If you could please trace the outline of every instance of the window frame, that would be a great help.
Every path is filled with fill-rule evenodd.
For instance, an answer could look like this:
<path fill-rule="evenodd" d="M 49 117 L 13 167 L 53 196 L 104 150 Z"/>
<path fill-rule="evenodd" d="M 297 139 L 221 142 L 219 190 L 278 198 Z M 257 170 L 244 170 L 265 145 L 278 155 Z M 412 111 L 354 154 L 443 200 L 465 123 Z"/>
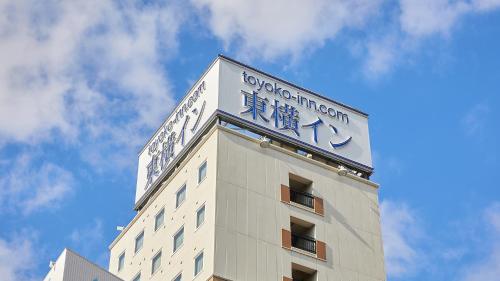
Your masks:
<path fill-rule="evenodd" d="M 176 191 L 175 196 L 175 209 L 177 209 L 186 201 L 187 193 L 187 184 L 185 183 L 183 184 L 182 184 L 180 188 Z M 184 197 L 182 201 L 182 202 L 179 203 L 179 191 L 180 193 L 183 189 L 184 191 Z"/>
<path fill-rule="evenodd" d="M 140 281 L 141 276 L 141 272 L 140 271 L 130 280 L 133 281 Z"/>
<path fill-rule="evenodd" d="M 195 256 L 194 261 L 194 276 L 195 278 L 203 271 L 204 267 L 204 250 L 202 250 Z M 197 273 L 197 260 L 201 255 L 201 268 Z"/>
<path fill-rule="evenodd" d="M 174 233 L 173 238 L 173 246 L 172 244 L 173 254 L 175 254 L 184 244 L 184 225 L 183 225 Z M 176 237 L 182 230 L 182 242 L 177 248 L 176 245 Z"/>
<path fill-rule="evenodd" d="M 162 207 L 161 210 L 156 213 L 154 221 L 154 230 L 155 232 L 162 227 L 165 223 L 165 209 L 166 208 Z M 157 219 L 161 212 L 162 214 L 163 212 L 163 218 L 161 224 L 157 225 Z"/>
<path fill-rule="evenodd" d="M 172 281 L 182 281 L 182 271 L 178 273 L 172 280 Z M 176 279 L 178 278 L 180 277 L 180 279 L 178 280 Z"/>
<path fill-rule="evenodd" d="M 197 180 L 199 186 L 207 177 L 208 162 L 206 158 L 198 167 L 198 175 Z M 201 169 L 204 165 L 204 177 L 202 178 L 200 178 L 200 175 Z"/>
<path fill-rule="evenodd" d="M 119 254 L 118 259 L 118 265 L 117 269 L 119 269 L 116 271 L 120 272 L 124 268 L 125 264 L 125 250 L 124 250 Z M 123 263 L 121 266 L 121 261 L 123 256 Z"/>
<path fill-rule="evenodd" d="M 161 262 L 162 254 L 162 249 L 159 249 L 154 255 L 151 259 L 151 276 L 152 276 L 160 270 L 162 265 L 162 260 Z M 158 255 L 160 256 L 160 263 L 158 267 L 155 271 L 153 271 L 154 263 L 155 259 L 159 256 Z"/>
<path fill-rule="evenodd" d="M 204 224 L 206 215 L 206 205 L 204 202 L 196 211 L 196 230 L 198 229 Z M 199 213 L 202 209 L 203 211 L 203 220 L 200 224 L 198 220 Z"/>
<path fill-rule="evenodd" d="M 136 254 L 143 248 L 144 244 L 144 236 L 145 232 L 143 228 L 142 230 L 135 238 L 134 251 L 134 255 Z M 137 243 L 139 236 L 141 236 L 142 234 L 142 242 L 140 248 L 137 248 Z"/>

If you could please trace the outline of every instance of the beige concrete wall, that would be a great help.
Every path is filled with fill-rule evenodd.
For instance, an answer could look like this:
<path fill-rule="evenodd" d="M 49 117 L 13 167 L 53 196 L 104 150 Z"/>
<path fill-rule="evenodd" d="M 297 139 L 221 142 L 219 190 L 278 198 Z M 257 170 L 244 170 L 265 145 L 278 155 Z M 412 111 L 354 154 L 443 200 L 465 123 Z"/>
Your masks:
<path fill-rule="evenodd" d="M 317 270 L 317 280 L 385 280 L 382 245 L 380 229 L 377 186 L 367 181 L 349 176 L 339 176 L 334 168 L 293 153 L 287 152 L 280 148 L 261 148 L 258 143 L 224 130 L 219 130 L 217 173 L 217 202 L 215 226 L 215 275 L 231 280 L 282 280 L 283 276 L 291 277 L 291 263 L 297 263 Z M 290 229 L 290 215 L 316 224 L 316 239 L 326 242 L 326 262 L 313 257 L 281 248 L 281 229 Z M 289 172 L 313 181 L 313 195 L 324 198 L 324 216 L 284 203 L 280 201 L 280 184 L 288 185 Z"/>
<path fill-rule="evenodd" d="M 132 221 L 110 246 L 110 261 L 109 270 L 126 281 L 132 280 L 137 273 L 141 272 L 141 280 L 171 280 L 181 271 L 184 280 L 207 280 L 213 273 L 214 230 L 215 220 L 215 203 L 216 156 L 217 135 L 211 131 L 190 153 L 177 170 Z M 182 247 L 173 254 L 173 236 L 184 224 L 184 242 Z M 194 277 L 194 259 L 202 249 L 204 253 L 204 265 L 203 270 L 198 276 Z M 160 270 L 151 276 L 151 260 L 160 249 L 162 250 L 162 265 Z M 175 209 L 176 192 L 184 183 L 187 187 L 186 200 L 179 208 Z M 155 215 L 163 208 L 165 208 L 165 225 L 155 232 L 154 227 Z M 196 211 L 205 203 L 205 222 L 196 230 Z M 135 237 L 144 229 L 144 246 L 138 253 L 134 254 Z M 198 186 L 198 168 L 206 159 L 207 163 L 207 177 Z M 125 250 L 125 268 L 118 272 L 118 257 Z"/>
<path fill-rule="evenodd" d="M 208 280 L 215 275 L 220 280 L 246 281 L 255 280 L 283 280 L 283 276 L 291 277 L 291 263 L 296 263 L 317 270 L 317 280 L 349 280 L 353 281 L 372 280 L 385 280 L 378 205 L 378 188 L 376 184 L 354 176 L 339 176 L 335 168 L 278 147 L 261 148 L 257 141 L 221 127 L 214 127 L 176 171 L 112 244 L 109 270 L 126 281 L 131 280 L 138 272 L 142 272 L 142 280 L 172 280 L 179 272 L 183 271 L 183 280 Z M 316 239 L 326 243 L 326 262 L 298 251 L 283 249 L 281 243 L 281 229 L 290 230 L 290 216 L 314 223 Z M 309 210 L 281 202 L 280 197 L 281 184 L 288 185 L 289 172 L 313 181 L 313 194 L 323 199 L 324 217 Z M 173 234 L 185 224 L 184 245 L 177 253 L 172 254 Z M 175 210 L 175 193 L 183 183 L 187 183 L 187 200 L 179 209 Z M 205 223 L 199 230 L 195 230 L 195 212 L 205 201 L 206 207 Z M 204 248 L 204 271 L 194 279 L 194 257 Z M 160 271 L 151 277 L 151 259 L 160 248 L 162 249 L 162 266 Z M 166 224 L 158 232 L 153 231 L 155 214 L 164 206 Z M 208 164 L 207 178 L 197 187 L 198 166 L 206 159 Z M 134 255 L 135 236 L 145 229 L 144 247 Z M 118 255 L 126 250 L 125 269 L 117 271 Z"/>

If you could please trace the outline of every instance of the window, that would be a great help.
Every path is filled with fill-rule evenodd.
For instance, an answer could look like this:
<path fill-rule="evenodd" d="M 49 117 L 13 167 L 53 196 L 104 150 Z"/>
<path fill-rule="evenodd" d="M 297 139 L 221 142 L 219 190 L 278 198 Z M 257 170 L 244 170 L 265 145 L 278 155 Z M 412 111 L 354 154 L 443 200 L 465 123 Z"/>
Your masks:
<path fill-rule="evenodd" d="M 156 231 L 163 225 L 164 221 L 164 209 L 162 209 L 155 217 L 155 223 L 154 230 Z"/>
<path fill-rule="evenodd" d="M 198 176 L 198 183 L 201 183 L 206 177 L 207 162 L 206 161 L 199 167 Z"/>
<path fill-rule="evenodd" d="M 184 185 L 177 191 L 176 198 L 176 208 L 177 208 L 185 201 L 186 193 L 186 185 Z"/>
<path fill-rule="evenodd" d="M 98 278 L 94 278 L 93 281 L 98 281 Z M 50 279 L 49 278 L 49 280 L 50 280 Z"/>
<path fill-rule="evenodd" d="M 202 223 L 204 222 L 205 212 L 205 205 L 204 205 L 199 209 L 198 210 L 196 216 L 196 228 L 199 228 Z"/>
<path fill-rule="evenodd" d="M 184 227 L 181 228 L 181 229 L 177 231 L 178 232 L 174 235 L 174 239 L 173 252 L 175 252 L 182 246 L 183 242 L 184 231 Z"/>
<path fill-rule="evenodd" d="M 180 273 L 171 281 L 181 281 L 182 279 L 182 273 Z"/>
<path fill-rule="evenodd" d="M 132 281 L 140 281 L 141 277 L 141 275 L 139 272 L 133 279 Z"/>
<path fill-rule="evenodd" d="M 289 174 L 290 201 L 312 209 L 316 208 L 314 207 L 315 198 L 312 194 L 312 181 L 293 174 Z"/>
<path fill-rule="evenodd" d="M 194 275 L 196 276 L 202 271 L 203 267 L 203 252 L 202 252 L 196 256 L 195 261 Z"/>
<path fill-rule="evenodd" d="M 144 235 L 144 231 L 143 231 L 136 237 L 135 242 L 135 253 L 136 253 L 141 249 L 143 245 Z"/>
<path fill-rule="evenodd" d="M 160 268 L 161 264 L 161 258 L 162 252 L 160 251 L 153 257 L 152 262 L 152 267 L 151 272 L 152 274 L 156 273 L 159 268 Z"/>
<path fill-rule="evenodd" d="M 291 242 L 291 246 L 311 253 L 316 254 L 317 252 L 316 247 L 315 230 L 315 224 L 295 217 L 290 217 Z"/>
<path fill-rule="evenodd" d="M 292 280 L 293 280 L 313 281 L 317 280 L 317 272 L 315 269 L 309 268 L 305 266 L 294 263 L 293 262 L 291 267 L 292 276 Z"/>
<path fill-rule="evenodd" d="M 125 252 L 124 252 L 119 256 L 118 261 L 118 270 L 119 272 L 122 268 L 123 269 L 125 262 Z"/>

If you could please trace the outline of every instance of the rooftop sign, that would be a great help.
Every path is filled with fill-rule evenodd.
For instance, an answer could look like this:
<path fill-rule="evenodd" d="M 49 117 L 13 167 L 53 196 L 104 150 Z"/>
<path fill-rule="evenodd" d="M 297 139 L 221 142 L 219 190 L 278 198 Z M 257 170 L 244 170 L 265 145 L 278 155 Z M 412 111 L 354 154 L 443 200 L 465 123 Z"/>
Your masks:
<path fill-rule="evenodd" d="M 361 170 L 370 171 L 372 166 L 369 140 L 367 115 L 359 111 L 306 90 L 225 57 L 219 56 L 157 131 L 140 153 L 139 158 L 136 199 L 136 205 L 147 196 L 163 173 L 170 169 L 177 160 L 194 141 L 204 126 L 216 116 L 220 116 L 245 124 L 266 135 L 288 140 L 298 145 L 338 160 L 348 162 Z"/>

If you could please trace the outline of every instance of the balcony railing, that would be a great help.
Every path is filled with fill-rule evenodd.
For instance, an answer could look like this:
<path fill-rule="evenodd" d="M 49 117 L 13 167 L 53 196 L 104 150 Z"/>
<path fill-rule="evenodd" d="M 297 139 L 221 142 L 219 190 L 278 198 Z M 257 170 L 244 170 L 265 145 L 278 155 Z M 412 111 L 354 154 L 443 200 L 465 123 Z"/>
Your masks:
<path fill-rule="evenodd" d="M 294 234 L 292 232 L 292 246 L 299 249 L 310 252 L 316 254 L 316 240 L 313 238 L 307 236 Z"/>
<path fill-rule="evenodd" d="M 308 193 L 290 189 L 290 201 L 294 202 L 307 207 L 314 209 L 314 196 Z"/>

